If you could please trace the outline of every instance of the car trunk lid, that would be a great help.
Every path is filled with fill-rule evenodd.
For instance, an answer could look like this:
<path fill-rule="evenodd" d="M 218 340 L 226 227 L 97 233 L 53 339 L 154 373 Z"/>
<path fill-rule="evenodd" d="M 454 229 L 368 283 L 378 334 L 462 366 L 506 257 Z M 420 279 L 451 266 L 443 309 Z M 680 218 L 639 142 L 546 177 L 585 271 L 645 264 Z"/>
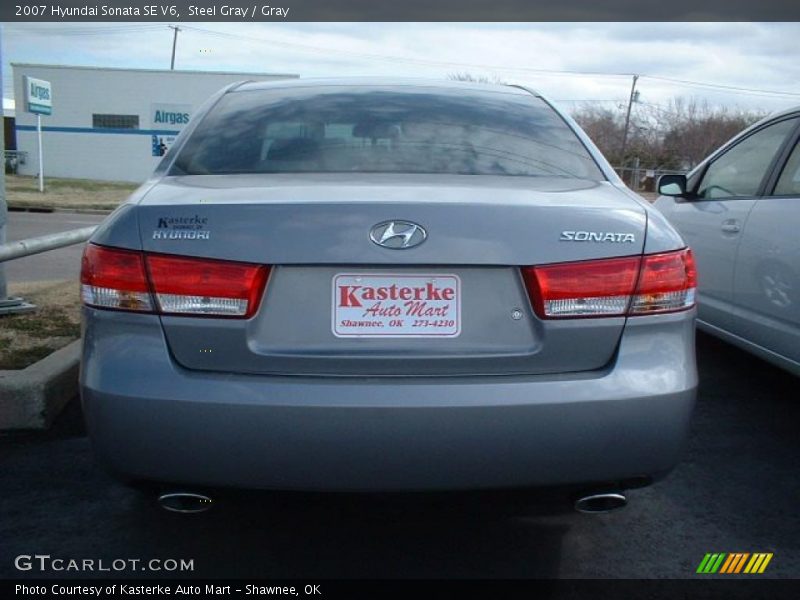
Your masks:
<path fill-rule="evenodd" d="M 161 316 L 165 333 L 175 360 L 186 368 L 244 373 L 356 376 L 537 374 L 592 370 L 603 367 L 612 358 L 626 318 L 618 317 L 558 320 L 542 320 L 533 312 L 519 267 L 641 254 L 647 217 L 643 208 L 611 184 L 559 178 L 368 175 L 195 176 L 164 179 L 138 206 L 140 230 L 144 251 L 272 265 L 270 277 L 258 312 L 250 319 Z M 412 321 L 427 321 L 410 335 L 373 335 L 367 327 L 339 327 L 345 318 L 359 324 L 358 310 L 342 311 L 341 302 L 353 304 L 352 289 L 389 288 L 393 282 L 412 291 L 447 314 L 411 314 Z M 377 224 L 397 219 L 424 227 L 428 238 L 416 247 L 401 250 L 379 246 L 369 235 Z M 449 302 L 430 292 L 429 284 L 435 289 L 458 288 Z"/>

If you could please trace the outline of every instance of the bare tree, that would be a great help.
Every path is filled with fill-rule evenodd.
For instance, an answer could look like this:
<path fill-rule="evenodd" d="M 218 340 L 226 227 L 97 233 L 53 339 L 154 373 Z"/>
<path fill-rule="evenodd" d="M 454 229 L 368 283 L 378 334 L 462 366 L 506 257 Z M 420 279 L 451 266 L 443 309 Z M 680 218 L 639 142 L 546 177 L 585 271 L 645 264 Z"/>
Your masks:
<path fill-rule="evenodd" d="M 733 110 L 726 108 L 712 108 L 705 102 L 699 102 L 695 99 L 676 98 L 670 102 L 667 109 L 669 116 L 668 128 L 664 132 L 663 146 L 666 153 L 679 168 L 691 168 L 697 164 L 712 151 L 741 131 L 764 116 L 762 113 Z"/>
<path fill-rule="evenodd" d="M 620 160 L 619 152 L 624 126 L 624 112 L 614 109 L 585 104 L 573 112 L 573 117 L 611 163 L 616 165 Z"/>
<path fill-rule="evenodd" d="M 653 169 L 690 169 L 712 151 L 746 127 L 762 117 L 762 113 L 709 106 L 707 102 L 679 97 L 671 100 L 665 107 L 644 103 L 636 104 L 631 119 L 627 148 L 625 157 L 619 155 L 624 125 L 624 107 L 606 108 L 586 104 L 575 110 L 573 116 L 612 164 L 616 166 L 625 166 L 638 157 L 641 167 Z"/>

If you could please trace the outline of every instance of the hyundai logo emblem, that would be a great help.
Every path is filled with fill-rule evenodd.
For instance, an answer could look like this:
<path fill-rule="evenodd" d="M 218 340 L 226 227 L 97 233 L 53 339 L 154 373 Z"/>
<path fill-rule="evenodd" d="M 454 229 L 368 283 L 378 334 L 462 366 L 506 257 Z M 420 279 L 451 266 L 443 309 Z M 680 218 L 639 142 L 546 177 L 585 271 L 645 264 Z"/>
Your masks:
<path fill-rule="evenodd" d="M 370 232 L 370 238 L 375 244 L 388 249 L 408 249 L 419 245 L 427 238 L 427 232 L 423 227 L 413 222 L 400 220 L 393 220 L 379 223 L 374 226 Z"/>

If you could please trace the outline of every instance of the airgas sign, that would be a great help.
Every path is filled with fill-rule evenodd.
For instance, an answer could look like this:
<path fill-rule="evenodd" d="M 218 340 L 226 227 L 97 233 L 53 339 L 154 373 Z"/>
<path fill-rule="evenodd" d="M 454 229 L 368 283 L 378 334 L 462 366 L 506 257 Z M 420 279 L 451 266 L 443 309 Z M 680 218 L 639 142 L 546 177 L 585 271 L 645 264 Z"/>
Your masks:
<path fill-rule="evenodd" d="M 52 112 L 52 91 L 50 82 L 26 76 L 24 81 L 25 87 L 25 98 L 28 112 L 38 114 L 50 115 Z"/>
<path fill-rule="evenodd" d="M 161 130 L 180 130 L 190 121 L 191 105 L 181 104 L 153 104 L 151 107 L 151 119 L 153 128 Z"/>

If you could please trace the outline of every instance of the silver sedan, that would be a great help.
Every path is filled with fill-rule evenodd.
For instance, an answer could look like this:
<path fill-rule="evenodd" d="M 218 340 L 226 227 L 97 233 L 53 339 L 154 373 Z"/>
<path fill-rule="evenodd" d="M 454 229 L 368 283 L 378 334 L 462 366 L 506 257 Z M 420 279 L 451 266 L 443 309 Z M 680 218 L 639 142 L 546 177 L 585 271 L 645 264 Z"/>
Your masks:
<path fill-rule="evenodd" d="M 654 203 L 673 223 L 695 252 L 699 273 L 699 327 L 795 374 L 800 375 L 800 184 L 800 107 L 763 120 L 740 134 L 706 159 L 686 177 L 666 176 L 660 180 L 661 197 Z"/>
<path fill-rule="evenodd" d="M 695 272 L 691 251 L 660 213 L 627 189 L 581 130 L 539 95 L 518 87 L 429 82 L 340 80 L 238 84 L 221 91 L 197 114 L 148 181 L 94 233 L 83 259 L 82 281 L 85 327 L 81 381 L 83 405 L 95 451 L 105 465 L 127 479 L 155 481 L 184 490 L 220 486 L 291 490 L 450 490 L 579 485 L 586 492 L 577 505 L 585 511 L 622 506 L 624 490 L 664 477 L 678 462 L 688 431 L 697 382 L 694 352 Z M 178 491 L 169 500 L 197 498 Z"/>

